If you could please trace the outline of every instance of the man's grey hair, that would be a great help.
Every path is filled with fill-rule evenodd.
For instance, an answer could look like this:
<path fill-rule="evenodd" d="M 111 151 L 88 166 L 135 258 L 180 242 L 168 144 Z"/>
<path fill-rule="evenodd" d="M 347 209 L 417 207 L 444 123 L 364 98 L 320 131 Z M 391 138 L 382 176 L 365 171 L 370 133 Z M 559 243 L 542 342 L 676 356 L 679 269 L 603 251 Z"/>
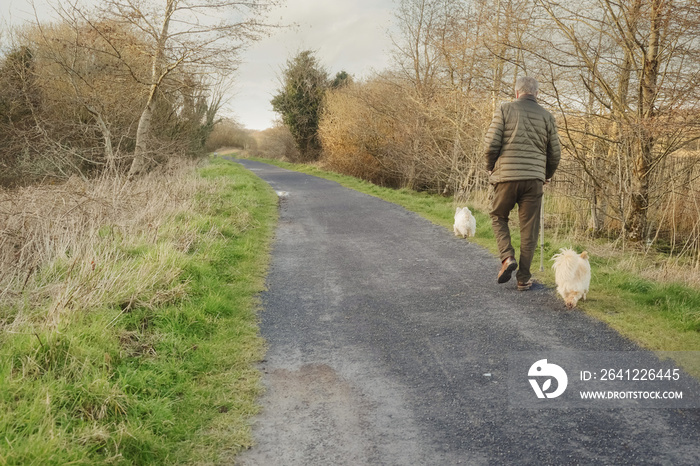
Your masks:
<path fill-rule="evenodd" d="M 536 96 L 538 91 L 538 83 L 535 78 L 524 76 L 522 76 L 517 78 L 515 85 L 515 91 L 521 94 L 528 94 Z"/>

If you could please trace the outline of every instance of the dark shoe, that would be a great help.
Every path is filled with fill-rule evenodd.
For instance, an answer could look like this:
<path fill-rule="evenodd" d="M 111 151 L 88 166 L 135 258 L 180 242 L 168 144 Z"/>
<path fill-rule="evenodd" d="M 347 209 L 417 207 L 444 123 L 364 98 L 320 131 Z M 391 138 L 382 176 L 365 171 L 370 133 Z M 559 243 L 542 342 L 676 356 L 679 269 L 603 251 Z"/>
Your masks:
<path fill-rule="evenodd" d="M 509 281 L 511 277 L 513 271 L 517 270 L 517 262 L 512 256 L 503 261 L 501 269 L 499 272 L 497 280 L 499 284 L 505 283 Z"/>
<path fill-rule="evenodd" d="M 518 282 L 517 287 L 518 290 L 521 291 L 525 291 L 530 290 L 533 284 L 533 280 L 531 278 L 528 282 L 524 283 L 522 283 Z"/>

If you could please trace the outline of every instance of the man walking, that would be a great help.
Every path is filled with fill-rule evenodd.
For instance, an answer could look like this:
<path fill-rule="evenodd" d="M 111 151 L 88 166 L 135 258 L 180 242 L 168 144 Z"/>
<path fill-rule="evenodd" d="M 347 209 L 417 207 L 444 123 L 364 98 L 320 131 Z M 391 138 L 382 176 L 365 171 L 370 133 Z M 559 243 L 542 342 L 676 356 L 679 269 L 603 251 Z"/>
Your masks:
<path fill-rule="evenodd" d="M 513 271 L 518 270 L 516 275 L 518 291 L 530 290 L 532 283 L 530 269 L 537 243 L 540 220 L 539 214 L 543 195 L 543 185 L 551 180 L 560 162 L 560 144 L 554 117 L 537 103 L 538 82 L 532 77 L 521 77 L 516 80 L 515 89 L 516 101 L 502 104 L 496 111 L 486 136 L 486 166 L 490 176 L 490 182 L 495 185 L 493 202 L 490 214 L 502 264 L 497 283 L 509 282 Z M 520 268 L 516 262 L 508 225 L 509 214 L 517 203 L 519 207 L 519 217 L 521 237 Z"/>

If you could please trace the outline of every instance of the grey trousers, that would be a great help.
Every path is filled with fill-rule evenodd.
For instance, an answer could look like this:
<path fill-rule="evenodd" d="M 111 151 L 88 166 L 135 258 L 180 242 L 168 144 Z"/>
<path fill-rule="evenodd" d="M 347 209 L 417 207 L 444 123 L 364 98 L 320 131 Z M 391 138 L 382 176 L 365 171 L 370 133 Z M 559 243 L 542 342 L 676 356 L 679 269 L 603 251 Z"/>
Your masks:
<path fill-rule="evenodd" d="M 519 207 L 519 217 L 521 240 L 519 266 L 516 276 L 518 283 L 526 283 L 531 277 L 530 269 L 537 243 L 540 225 L 540 211 L 543 193 L 543 187 L 544 183 L 540 180 L 521 180 L 498 183 L 495 187 L 491 213 L 492 225 L 502 261 L 509 257 L 515 257 L 515 251 L 511 243 L 511 238 L 508 224 L 509 214 L 517 203 Z"/>

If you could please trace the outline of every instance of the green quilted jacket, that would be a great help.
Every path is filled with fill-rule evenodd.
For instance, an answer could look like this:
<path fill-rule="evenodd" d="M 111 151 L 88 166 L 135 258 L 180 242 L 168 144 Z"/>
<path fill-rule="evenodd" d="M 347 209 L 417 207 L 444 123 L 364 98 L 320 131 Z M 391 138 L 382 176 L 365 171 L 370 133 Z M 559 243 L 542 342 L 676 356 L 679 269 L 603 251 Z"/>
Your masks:
<path fill-rule="evenodd" d="M 495 183 L 508 181 L 538 179 L 544 181 L 554 175 L 560 161 L 561 149 L 555 120 L 551 113 L 540 106 L 533 95 L 524 95 L 515 101 L 503 104 L 496 111 L 485 138 L 486 150 L 486 169 L 492 172 L 490 182 Z"/>

